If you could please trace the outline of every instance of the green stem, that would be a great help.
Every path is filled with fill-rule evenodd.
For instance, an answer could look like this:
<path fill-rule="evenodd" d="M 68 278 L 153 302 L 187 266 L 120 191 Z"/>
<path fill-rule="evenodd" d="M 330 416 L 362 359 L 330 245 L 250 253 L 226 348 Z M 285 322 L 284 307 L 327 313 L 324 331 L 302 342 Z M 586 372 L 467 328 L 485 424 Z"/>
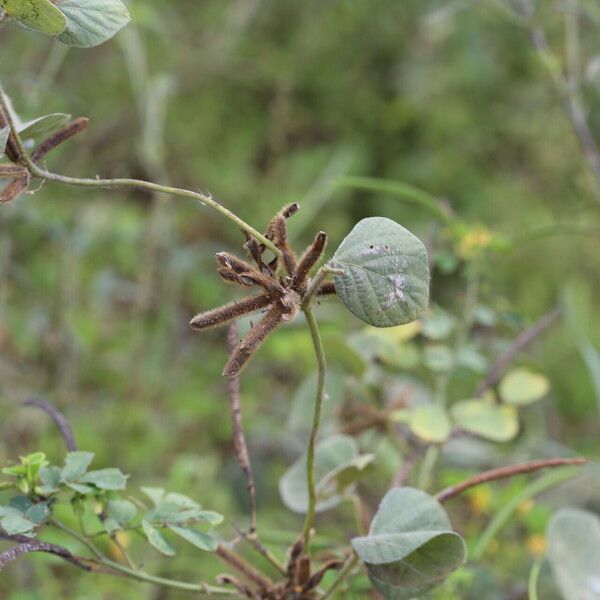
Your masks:
<path fill-rule="evenodd" d="M 280 250 L 267 238 L 210 196 L 197 192 L 135 179 L 126 178 L 114 179 L 101 179 L 73 178 L 50 172 L 40 167 L 32 161 L 25 149 L 8 108 L 3 90 L 0 83 L 0 109 L 4 115 L 9 126 L 12 135 L 18 147 L 22 162 L 33 176 L 49 181 L 67 185 L 83 187 L 90 189 L 139 189 L 161 194 L 165 194 L 193 199 L 214 209 L 233 222 L 243 230 L 266 246 L 278 256 L 281 254 Z"/>
<path fill-rule="evenodd" d="M 439 445 L 430 445 L 428 448 L 423 461 L 419 475 L 417 487 L 422 490 L 426 491 L 431 485 L 433 475 L 433 471 L 440 455 L 440 449 Z"/>
<path fill-rule="evenodd" d="M 537 560 L 533 565 L 530 572 L 528 584 L 528 596 L 529 600 L 538 600 L 538 596 L 537 592 L 538 582 L 540 572 L 542 564 L 542 560 Z"/>
<path fill-rule="evenodd" d="M 143 571 L 131 568 L 111 560 L 101 553 L 93 543 L 77 532 L 53 518 L 50 522 L 58 528 L 86 547 L 93 555 L 97 562 L 113 570 L 128 576 L 128 577 L 149 583 L 152 583 L 176 589 L 218 595 L 236 595 L 236 591 L 224 588 L 203 583 L 191 583 L 174 580 L 151 575 Z"/>
<path fill-rule="evenodd" d="M 337 577 L 331 586 L 324 595 L 321 600 L 326 600 L 332 597 L 335 592 L 339 587 L 346 579 L 354 568 L 358 562 L 358 558 L 354 553 L 346 562 L 340 571 Z"/>
<path fill-rule="evenodd" d="M 325 389 L 326 361 L 324 349 L 317 322 L 315 318 L 310 305 L 306 305 L 303 309 L 309 328 L 317 361 L 318 369 L 317 392 L 316 392 L 314 412 L 307 452 L 307 475 L 308 497 L 308 507 L 303 530 L 303 535 L 305 547 L 308 550 L 311 530 L 315 519 L 316 496 L 314 467 L 316 442 L 320 421 Z"/>
<path fill-rule="evenodd" d="M 578 472 L 571 468 L 567 468 L 554 471 L 543 476 L 529 484 L 518 494 L 509 501 L 498 511 L 481 536 L 473 552 L 473 559 L 478 560 L 482 558 L 489 545 L 497 534 L 510 520 L 513 514 L 523 502 L 573 477 Z"/>

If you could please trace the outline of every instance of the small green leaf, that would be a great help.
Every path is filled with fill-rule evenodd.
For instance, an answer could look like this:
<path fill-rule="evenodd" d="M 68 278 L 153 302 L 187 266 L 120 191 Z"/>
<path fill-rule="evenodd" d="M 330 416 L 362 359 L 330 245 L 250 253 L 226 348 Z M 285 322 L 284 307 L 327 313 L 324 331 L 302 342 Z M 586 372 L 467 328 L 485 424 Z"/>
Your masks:
<path fill-rule="evenodd" d="M 60 113 L 53 113 L 22 123 L 18 124 L 18 130 L 21 138 L 25 140 L 30 139 L 38 140 L 43 139 L 65 126 L 71 120 L 71 115 Z"/>
<path fill-rule="evenodd" d="M 409 428 L 420 438 L 425 441 L 433 443 L 440 443 L 444 442 L 449 438 L 451 431 L 451 424 L 445 408 L 436 404 L 424 405 L 415 407 L 410 413 Z"/>
<path fill-rule="evenodd" d="M 108 468 L 89 472 L 79 479 L 84 483 L 92 484 L 101 489 L 108 490 L 123 490 L 126 486 L 128 476 L 124 475 L 119 469 L 113 468 Z"/>
<path fill-rule="evenodd" d="M 524 368 L 515 368 L 503 377 L 499 387 L 499 394 L 503 401 L 509 404 L 518 405 L 525 405 L 536 401 L 547 395 L 550 388 L 550 384 L 548 380 L 544 375 L 530 371 Z"/>
<path fill-rule="evenodd" d="M 56 492 L 60 489 L 61 473 L 61 469 L 56 466 L 45 466 L 40 469 L 39 478 L 41 484 L 39 487 L 39 493 L 45 496 Z"/>
<path fill-rule="evenodd" d="M 27 534 L 31 533 L 34 529 L 36 525 L 24 516 L 21 512 L 16 509 L 11 510 L 6 507 L 2 507 L 4 510 L 4 515 L 0 522 L 0 524 L 8 535 Z"/>
<path fill-rule="evenodd" d="M 124 4 L 119 0 L 56 0 L 56 4 L 66 18 L 66 26 L 64 30 L 58 37 L 59 41 L 67 45 L 87 48 L 96 46 L 110 39 L 130 21 L 130 15 Z"/>
<path fill-rule="evenodd" d="M 444 345 L 436 344 L 425 347 L 424 358 L 424 362 L 426 367 L 435 373 L 447 373 L 453 369 L 455 362 L 455 356 L 452 350 Z"/>
<path fill-rule="evenodd" d="M 1 129 L 0 130 L 0 159 L 3 158 L 10 131 L 9 127 L 8 126 Z"/>
<path fill-rule="evenodd" d="M 35 524 L 38 525 L 42 524 L 50 515 L 50 510 L 47 502 L 40 502 L 30 507 L 25 514 L 26 518 Z"/>
<path fill-rule="evenodd" d="M 344 495 L 353 485 L 373 459 L 372 455 L 359 455 L 358 447 L 354 439 L 344 435 L 335 435 L 324 440 L 317 445 L 315 452 L 315 474 L 317 501 L 316 512 L 327 510 L 342 502 Z M 280 480 L 279 487 L 281 497 L 284 504 L 293 511 L 300 513 L 306 512 L 308 505 L 308 495 L 306 477 L 306 456 L 304 455 L 295 462 Z"/>
<path fill-rule="evenodd" d="M 564 600 L 600 600 L 600 570 L 597 559 L 600 555 L 600 520 L 597 515 L 584 510 L 567 508 L 557 512 L 551 520 L 548 531 L 548 556 L 555 578 Z"/>
<path fill-rule="evenodd" d="M 361 220 L 339 246 L 330 264 L 331 268 L 342 269 L 344 274 L 334 276 L 337 295 L 348 309 L 361 320 L 377 327 L 388 327 L 416 320 L 427 308 L 429 296 L 429 270 L 427 252 L 420 240 L 402 226 L 387 218 L 373 217 Z"/>
<path fill-rule="evenodd" d="M 192 529 L 169 524 L 169 529 L 199 549 L 210 552 L 214 552 L 218 546 L 218 542 L 216 538 L 209 534 Z"/>
<path fill-rule="evenodd" d="M 422 319 L 422 327 L 421 331 L 422 335 L 432 340 L 437 341 L 444 340 L 450 336 L 456 325 L 456 319 L 451 315 L 445 311 L 440 309 L 434 309 L 426 313 Z"/>
<path fill-rule="evenodd" d="M 473 399 L 458 402 L 451 407 L 451 414 L 456 426 L 463 430 L 480 436 L 486 439 L 498 442 L 503 442 L 511 440 L 517 435 L 519 427 L 517 413 L 514 407 L 493 404 L 486 401 Z"/>
<path fill-rule="evenodd" d="M 388 600 L 401 600 L 414 598 L 439 583 L 463 564 L 466 558 L 466 548 L 463 539 L 453 531 L 445 511 L 435 499 L 421 490 L 409 488 L 395 488 L 386 494 L 372 522 L 369 535 L 353 539 L 352 544 L 357 554 L 365 564 L 374 587 Z"/>
<path fill-rule="evenodd" d="M 159 505 L 162 501 L 165 495 L 165 491 L 163 488 L 147 487 L 142 487 L 141 490 L 152 502 L 155 506 Z"/>
<path fill-rule="evenodd" d="M 142 528 L 144 533 L 150 544 L 160 552 L 168 556 L 174 556 L 176 552 L 172 545 L 167 540 L 159 530 L 146 520 L 142 520 Z"/>
<path fill-rule="evenodd" d="M 67 482 L 75 481 L 85 474 L 94 457 L 94 454 L 90 452 L 75 451 L 67 454 L 65 461 L 65 465 L 61 472 L 62 479 Z"/>
<path fill-rule="evenodd" d="M 62 32 L 66 25 L 66 17 L 48 0 L 0 0 L 0 5 L 8 15 L 14 18 L 20 23 L 26 27 L 51 36 L 56 36 Z"/>
<path fill-rule="evenodd" d="M 75 482 L 68 482 L 67 480 L 66 484 L 67 486 L 80 494 L 85 495 L 95 492 L 97 490 L 92 486 L 79 483 Z"/>
<path fill-rule="evenodd" d="M 224 519 L 223 515 L 214 511 L 201 510 L 196 512 L 194 520 L 202 521 L 214 526 L 222 523 Z"/>
<path fill-rule="evenodd" d="M 107 515 L 120 525 L 124 525 L 134 519 L 137 513 L 137 508 L 133 503 L 127 500 L 120 499 L 118 500 L 110 500 L 107 505 L 106 509 Z"/>

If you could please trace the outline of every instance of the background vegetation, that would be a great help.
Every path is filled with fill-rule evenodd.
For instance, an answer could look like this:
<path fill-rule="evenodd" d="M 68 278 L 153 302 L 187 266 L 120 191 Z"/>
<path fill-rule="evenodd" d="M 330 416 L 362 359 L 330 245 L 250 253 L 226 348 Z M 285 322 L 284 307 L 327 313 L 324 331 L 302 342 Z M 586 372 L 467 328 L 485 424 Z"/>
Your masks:
<path fill-rule="evenodd" d="M 600 207 L 594 183 L 553 82 L 524 29 L 511 21 L 494 2 L 404 0 L 304 2 L 262 0 L 129 2 L 134 22 L 111 42 L 91 50 L 70 51 L 39 36 L 9 28 L 0 31 L 2 79 L 23 118 L 66 111 L 92 119 L 86 133 L 50 158 L 61 172 L 80 176 L 143 177 L 207 191 L 259 229 L 283 204 L 298 200 L 302 209 L 290 223 L 291 236 L 303 247 L 319 228 L 327 231 L 334 249 L 359 218 L 382 214 L 405 225 L 427 242 L 435 259 L 433 303 L 458 316 L 464 305 L 464 270 L 455 266 L 482 252 L 481 302 L 496 315 L 507 339 L 548 311 L 567 293 L 591 343 L 600 348 L 600 310 L 594 300 L 600 292 Z M 119 465 L 131 475 L 131 485 L 153 483 L 186 493 L 221 513 L 246 515 L 245 484 L 233 454 L 224 380 L 218 376 L 227 357 L 223 332 L 195 335 L 186 325 L 193 314 L 233 297 L 214 274 L 214 252 L 239 246 L 241 235 L 215 213 L 190 202 L 140 193 L 85 192 L 48 183 L 39 191 L 0 208 L 0 463 L 42 446 L 56 463 L 63 454 L 62 443 L 43 415 L 19 405 L 26 397 L 48 398 L 70 417 L 80 448 L 95 451 L 97 464 Z M 267 539 L 291 541 L 284 532 L 298 530 L 302 521 L 281 504 L 276 482 L 304 446 L 285 426 L 294 392 L 315 366 L 309 337 L 301 322 L 277 332 L 244 374 L 243 401 L 258 487 L 259 519 Z M 525 410 L 526 432 L 503 450 L 477 446 L 478 465 L 551 455 L 568 448 L 592 457 L 598 450 L 600 397 L 569 325 L 562 321 L 541 338 L 525 361 L 549 376 L 553 388 L 548 400 Z M 568 494 L 570 504 L 598 505 L 596 471 L 592 468 L 566 492 L 520 507 L 519 516 L 490 549 L 486 569 L 474 565 L 450 582 L 440 598 L 521 598 L 533 558 L 543 551 L 543 533 L 552 510 Z M 0 596 L 9 600 L 179 598 L 179 594 L 80 573 L 68 566 L 37 558 L 16 563 L 0 577 Z M 347 176 L 369 176 L 409 183 L 435 195 L 467 225 L 461 235 L 451 234 L 420 207 L 389 193 L 353 189 Z M 468 536 L 481 530 L 497 510 L 525 484 L 517 481 L 476 491 L 451 509 L 456 527 Z M 598 25 L 591 8 L 582 21 L 582 89 L 593 131 L 600 129 L 600 81 Z M 319 307 L 332 366 L 343 366 L 338 339 L 364 326 L 332 301 Z M 145 563 L 172 575 L 219 572 L 215 558 L 191 552 L 165 563 L 149 550 Z M 365 483 L 365 495 L 376 503 L 398 466 L 396 455 L 383 446 L 378 467 Z M 563 16 L 557 2 L 542 2 L 547 35 L 557 56 L 563 57 Z M 449 451 L 437 476 L 439 485 L 450 482 L 458 469 L 476 466 L 462 451 L 460 463 Z M 462 374 L 451 382 L 457 391 L 468 388 L 474 379 Z M 336 517 L 328 516 L 327 527 L 336 531 Z M 550 580 L 544 598 L 553 598 Z M 223 528 L 233 533 L 234 518 Z M 398 367 L 392 377 L 406 376 Z"/>

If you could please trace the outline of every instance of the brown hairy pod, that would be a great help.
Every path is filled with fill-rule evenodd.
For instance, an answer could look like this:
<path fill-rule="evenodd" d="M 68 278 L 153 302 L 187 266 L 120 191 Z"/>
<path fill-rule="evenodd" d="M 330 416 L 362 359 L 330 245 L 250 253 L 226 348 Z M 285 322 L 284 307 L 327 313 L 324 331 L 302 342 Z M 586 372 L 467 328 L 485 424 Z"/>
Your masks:
<path fill-rule="evenodd" d="M 319 296 L 325 295 L 336 294 L 335 282 L 327 282 L 322 284 L 321 284 L 317 290 L 316 294 Z"/>
<path fill-rule="evenodd" d="M 89 122 L 89 119 L 84 117 L 78 117 L 59 130 L 52 134 L 35 149 L 31 156 L 32 162 L 37 162 L 53 149 L 67 140 L 84 130 L 87 126 Z"/>
<path fill-rule="evenodd" d="M 0 193 L 0 203 L 5 203 L 10 201 L 14 199 L 22 193 L 27 190 L 29 183 L 29 173 L 25 169 L 25 173 L 20 177 L 15 179 L 4 188 Z"/>
<path fill-rule="evenodd" d="M 189 325 L 196 330 L 203 330 L 223 325 L 236 318 L 242 315 L 256 311 L 266 307 L 273 301 L 263 293 L 240 301 L 231 303 L 224 306 L 201 313 L 192 318 Z"/>
<path fill-rule="evenodd" d="M 304 289 L 308 277 L 311 270 L 320 258 L 324 251 L 327 241 L 327 235 L 322 231 L 317 234 L 313 242 L 306 250 L 300 260 L 292 284 L 293 289 L 300 291 Z"/>

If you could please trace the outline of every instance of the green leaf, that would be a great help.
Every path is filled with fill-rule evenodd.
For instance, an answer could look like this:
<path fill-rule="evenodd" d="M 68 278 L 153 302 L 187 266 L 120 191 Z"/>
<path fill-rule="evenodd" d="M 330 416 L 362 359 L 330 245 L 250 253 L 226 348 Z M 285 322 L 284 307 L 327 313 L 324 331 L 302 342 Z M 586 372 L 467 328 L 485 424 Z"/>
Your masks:
<path fill-rule="evenodd" d="M 169 524 L 169 529 L 199 549 L 210 552 L 214 552 L 218 546 L 218 542 L 216 538 L 209 534 L 192 529 Z"/>
<path fill-rule="evenodd" d="M 369 535 L 353 539 L 352 544 L 360 559 L 366 564 L 369 576 L 374 586 L 385 598 L 397 600 L 415 598 L 437 584 L 463 564 L 466 558 L 466 548 L 463 539 L 453 531 L 445 511 L 437 501 L 423 491 L 411 488 L 394 488 L 386 494 L 372 522 Z"/>
<path fill-rule="evenodd" d="M 160 552 L 168 556 L 174 556 L 176 552 L 172 545 L 167 540 L 160 531 L 149 522 L 144 519 L 141 524 L 144 533 L 150 544 Z"/>
<path fill-rule="evenodd" d="M 28 509 L 25 514 L 26 518 L 35 524 L 38 525 L 42 524 L 50 515 L 50 510 L 47 502 L 41 502 L 36 504 L 35 504 Z"/>
<path fill-rule="evenodd" d="M 8 15 L 14 18 L 20 23 L 26 27 L 51 36 L 56 36 L 64 30 L 66 25 L 66 19 L 59 9 L 48 0 L 0 0 L 0 5 Z"/>
<path fill-rule="evenodd" d="M 115 521 L 118 525 L 123 525 L 134 519 L 137 513 L 137 508 L 133 503 L 127 500 L 119 499 L 117 500 L 110 500 L 107 504 L 106 511 L 109 517 Z"/>
<path fill-rule="evenodd" d="M 422 335 L 432 340 L 439 341 L 448 338 L 454 329 L 456 324 L 456 319 L 447 312 L 440 309 L 428 311 L 422 319 Z"/>
<path fill-rule="evenodd" d="M 36 524 L 27 518 L 17 509 L 9 507 L 0 507 L 0 516 L 2 517 L 0 524 L 8 535 L 29 534 L 34 530 Z"/>
<path fill-rule="evenodd" d="M 38 140 L 43 139 L 65 126 L 71 120 L 71 115 L 60 113 L 55 113 L 43 116 L 26 122 L 20 123 L 17 128 L 21 138 L 25 140 L 30 139 Z"/>
<path fill-rule="evenodd" d="M 353 438 L 343 435 L 335 435 L 320 442 L 315 449 L 315 475 L 317 499 L 316 511 L 320 512 L 330 509 L 342 501 L 344 495 L 353 485 L 373 459 L 373 455 L 360 455 L 356 442 Z M 280 495 L 284 504 L 294 512 L 305 513 L 308 506 L 308 494 L 306 478 L 306 455 L 302 455 L 290 468 L 281 479 L 279 485 Z"/>
<path fill-rule="evenodd" d="M 130 21 L 130 15 L 124 4 L 119 0 L 56 0 L 57 6 L 66 17 L 66 28 L 58 37 L 59 41 L 67 45 L 87 48 L 96 46 L 111 38 Z"/>
<path fill-rule="evenodd" d="M 417 319 L 427 308 L 429 296 L 429 270 L 427 252 L 420 240 L 402 226 L 387 218 L 371 217 L 359 222 L 338 248 L 330 264 L 334 268 L 343 270 L 343 275 L 335 275 L 336 293 L 343 303 L 354 315 L 365 322 L 378 327 L 387 327 L 404 324 Z"/>
<path fill-rule="evenodd" d="M 205 522 L 211 525 L 218 525 L 222 523 L 224 519 L 223 515 L 214 511 L 200 510 L 202 511 L 197 511 L 194 517 L 194 520 L 201 521 Z"/>
<path fill-rule="evenodd" d="M 2 129 L 0 129 L 0 160 L 4 155 L 6 146 L 8 139 L 9 134 L 11 129 L 7 126 Z"/>
<path fill-rule="evenodd" d="M 61 476 L 64 481 L 69 482 L 76 481 L 85 474 L 94 457 L 94 454 L 90 452 L 77 451 L 66 454 L 65 465 L 61 472 Z"/>
<path fill-rule="evenodd" d="M 45 466 L 40 469 L 39 476 L 40 483 L 39 490 L 40 494 L 45 495 L 49 495 L 55 493 L 60 489 L 61 473 L 61 469 L 56 466 Z"/>
<path fill-rule="evenodd" d="M 458 402 L 451 407 L 451 415 L 456 426 L 465 431 L 475 434 L 492 441 L 501 442 L 509 441 L 517 435 L 519 427 L 517 413 L 514 407 L 498 405 L 482 400 L 473 399 Z"/>
<path fill-rule="evenodd" d="M 548 380 L 544 375 L 530 371 L 524 368 L 515 368 L 503 377 L 499 387 L 499 394 L 503 401 L 509 404 L 518 405 L 524 405 L 529 404 L 544 397 L 549 392 L 550 384 Z"/>
<path fill-rule="evenodd" d="M 113 468 L 107 468 L 86 473 L 80 480 L 83 483 L 92 484 L 101 489 L 108 490 L 123 490 L 126 486 L 128 476 L 124 475 L 119 469 Z"/>
<path fill-rule="evenodd" d="M 155 506 L 159 505 L 162 501 L 165 495 L 165 491 L 163 488 L 147 487 L 142 487 L 141 490 L 152 502 Z"/>
<path fill-rule="evenodd" d="M 80 494 L 84 495 L 92 493 L 96 491 L 94 487 L 90 485 L 81 484 L 76 482 L 68 482 L 67 480 L 66 484 L 67 486 Z"/>
<path fill-rule="evenodd" d="M 600 519 L 594 514 L 585 510 L 567 508 L 557 512 L 551 520 L 548 531 L 548 557 L 558 586 L 564 600 L 600 600 L 600 567 L 597 560 L 600 555 Z"/>
<path fill-rule="evenodd" d="M 424 405 L 415 407 L 410 413 L 409 428 L 420 438 L 425 441 L 435 443 L 440 443 L 444 442 L 449 438 L 451 431 L 451 423 L 446 412 L 445 408 L 436 404 Z"/>
<path fill-rule="evenodd" d="M 437 344 L 425 347 L 424 358 L 424 362 L 426 367 L 435 373 L 447 373 L 453 369 L 455 361 L 455 356 L 452 350 L 448 346 Z"/>

